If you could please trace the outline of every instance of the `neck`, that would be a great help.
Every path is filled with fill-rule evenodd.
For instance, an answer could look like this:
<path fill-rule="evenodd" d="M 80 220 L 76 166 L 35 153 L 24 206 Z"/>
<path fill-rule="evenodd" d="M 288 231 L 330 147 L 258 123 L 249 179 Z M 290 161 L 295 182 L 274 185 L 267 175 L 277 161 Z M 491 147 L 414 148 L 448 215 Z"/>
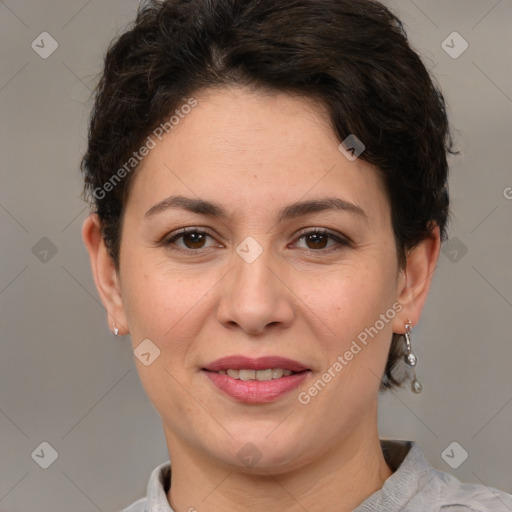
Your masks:
<path fill-rule="evenodd" d="M 351 512 L 368 497 L 382 487 L 385 481 L 393 472 L 384 459 L 376 426 L 371 432 L 362 433 L 362 427 L 357 428 L 348 436 L 312 461 L 286 473 L 272 474 L 271 468 L 264 474 L 252 474 L 231 466 L 227 466 L 211 459 L 205 459 L 204 453 L 198 453 L 179 442 L 170 433 L 166 432 L 172 466 L 171 488 L 166 496 L 174 512 L 213 511 L 237 512 L 242 509 L 251 512 L 266 512 L 270 510 L 284 510 L 291 512 L 303 512 L 307 510 L 321 510 L 325 512 Z"/>

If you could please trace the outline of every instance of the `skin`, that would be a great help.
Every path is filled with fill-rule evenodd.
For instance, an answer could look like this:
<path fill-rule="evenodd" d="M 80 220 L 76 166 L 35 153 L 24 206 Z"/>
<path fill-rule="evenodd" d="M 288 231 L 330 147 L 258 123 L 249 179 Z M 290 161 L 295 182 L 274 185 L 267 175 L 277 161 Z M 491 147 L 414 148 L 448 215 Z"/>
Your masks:
<path fill-rule="evenodd" d="M 143 159 L 132 182 L 123 220 L 119 273 L 110 258 L 101 237 L 99 218 L 93 214 L 84 221 L 82 236 L 90 255 L 95 282 L 108 315 L 110 329 L 115 321 L 122 335 L 130 334 L 134 350 L 147 337 L 162 351 L 149 367 L 134 359 L 145 391 L 162 418 L 172 469 L 172 485 L 167 498 L 175 511 L 240 511 L 262 512 L 270 510 L 339 512 L 352 510 L 379 488 L 392 473 L 381 452 L 377 424 L 378 391 L 393 333 L 404 333 L 407 320 L 416 326 L 427 296 L 441 247 L 438 227 L 408 255 L 406 268 L 399 269 L 391 222 L 390 205 L 377 170 L 362 160 L 349 161 L 341 152 L 325 111 L 317 103 L 282 93 L 266 93 L 239 88 L 209 89 L 194 95 L 199 104 Z M 278 355 L 297 360 L 313 371 L 298 389 L 268 404 L 242 404 L 221 393 L 199 370 L 209 362 L 234 353 L 250 356 Z M 298 402 L 297 393 L 308 389 L 349 347 L 358 334 L 377 321 L 395 302 L 403 308 L 306 406 Z M 347 211 L 322 211 L 277 223 L 277 211 L 290 203 L 329 196 L 340 198 L 361 207 L 367 218 Z M 177 194 L 221 203 L 230 216 L 224 220 L 170 208 L 146 219 L 145 212 L 165 198 Z M 175 241 L 174 250 L 158 241 L 184 227 L 204 228 L 212 236 L 198 240 L 189 236 Z M 264 251 L 250 264 L 238 255 L 236 247 L 250 235 Z M 246 466 L 236 455 L 248 442 L 256 445 L 261 457 L 254 466 Z M 315 227 L 352 240 L 348 247 L 328 238 L 300 237 Z M 185 252 L 193 248 L 200 249 L 195 256 Z"/>

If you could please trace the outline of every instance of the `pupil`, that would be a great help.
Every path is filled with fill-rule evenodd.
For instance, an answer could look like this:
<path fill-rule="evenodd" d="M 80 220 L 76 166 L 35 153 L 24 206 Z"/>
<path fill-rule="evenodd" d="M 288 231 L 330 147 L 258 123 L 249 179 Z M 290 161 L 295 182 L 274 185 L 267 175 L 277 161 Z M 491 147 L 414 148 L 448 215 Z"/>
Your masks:
<path fill-rule="evenodd" d="M 200 243 L 202 238 L 204 238 L 204 235 L 200 233 L 191 233 L 186 235 L 186 238 L 192 238 L 192 244 L 199 243 Z M 194 237 L 196 237 L 200 240 L 193 240 Z M 195 248 L 197 247 L 192 247 Z"/>
<path fill-rule="evenodd" d="M 323 236 L 324 241 L 324 243 L 326 238 L 324 234 L 319 233 L 315 233 L 310 235 L 309 236 L 310 241 L 313 241 L 314 244 L 318 244 L 318 238 L 322 238 Z M 326 244 L 322 244 L 320 243 L 322 249 L 325 245 Z"/>

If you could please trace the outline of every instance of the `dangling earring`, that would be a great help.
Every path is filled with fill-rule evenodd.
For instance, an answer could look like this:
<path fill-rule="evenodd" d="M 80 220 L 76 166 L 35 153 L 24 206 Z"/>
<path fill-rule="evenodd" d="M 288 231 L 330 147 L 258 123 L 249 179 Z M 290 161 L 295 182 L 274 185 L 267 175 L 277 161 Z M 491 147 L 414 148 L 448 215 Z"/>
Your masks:
<path fill-rule="evenodd" d="M 114 336 L 118 336 L 119 332 L 119 330 L 116 325 L 114 321 L 113 324 L 113 330 L 112 332 Z"/>
<path fill-rule="evenodd" d="M 411 367 L 412 372 L 412 376 L 411 388 L 413 392 L 417 394 L 421 393 L 423 388 L 420 382 L 416 378 L 415 368 L 417 361 L 416 356 L 412 353 L 411 342 L 411 332 L 412 324 L 410 320 L 405 324 L 406 331 L 405 335 L 406 348 L 404 354 L 404 359 L 407 365 Z"/>

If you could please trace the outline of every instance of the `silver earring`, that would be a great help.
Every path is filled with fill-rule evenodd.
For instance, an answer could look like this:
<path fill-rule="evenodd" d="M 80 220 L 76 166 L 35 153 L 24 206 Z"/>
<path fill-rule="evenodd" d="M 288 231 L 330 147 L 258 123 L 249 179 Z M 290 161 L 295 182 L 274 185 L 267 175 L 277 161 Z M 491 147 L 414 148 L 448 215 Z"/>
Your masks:
<path fill-rule="evenodd" d="M 113 326 L 113 330 L 112 332 L 114 336 L 118 336 L 119 332 L 119 330 L 116 325 L 114 321 Z"/>
<path fill-rule="evenodd" d="M 404 335 L 406 344 L 406 348 L 404 354 L 404 359 L 407 365 L 411 366 L 412 373 L 412 377 L 411 388 L 413 392 L 417 394 L 421 393 L 423 388 L 420 382 L 416 378 L 415 368 L 417 361 L 417 357 L 413 354 L 411 346 L 411 334 L 412 324 L 410 320 L 405 324 L 406 331 Z"/>

